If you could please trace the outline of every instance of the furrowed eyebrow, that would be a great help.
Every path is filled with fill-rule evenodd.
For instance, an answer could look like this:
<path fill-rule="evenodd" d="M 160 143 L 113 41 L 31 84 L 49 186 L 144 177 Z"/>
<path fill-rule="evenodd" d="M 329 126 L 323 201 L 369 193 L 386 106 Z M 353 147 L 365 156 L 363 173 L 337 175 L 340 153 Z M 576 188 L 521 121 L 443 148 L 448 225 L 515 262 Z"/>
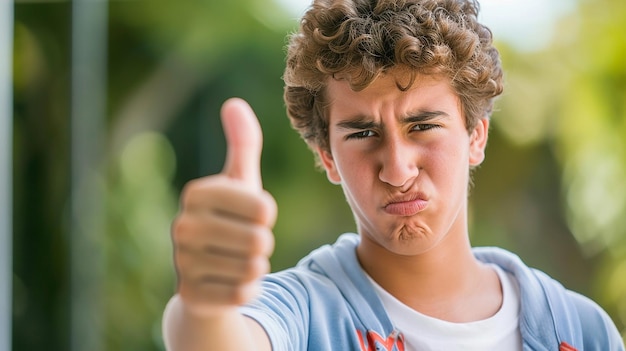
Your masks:
<path fill-rule="evenodd" d="M 358 130 L 373 129 L 379 127 L 379 124 L 374 122 L 363 116 L 359 116 L 352 119 L 349 119 L 338 122 L 336 125 L 338 128 L 348 130 Z"/>
<path fill-rule="evenodd" d="M 346 119 L 337 123 L 336 125 L 339 129 L 350 130 L 362 130 L 379 128 L 380 124 L 373 121 L 371 119 L 364 116 L 358 116 Z M 419 111 L 407 114 L 407 117 L 402 118 L 402 123 L 413 123 L 426 122 L 438 118 L 449 118 L 449 116 L 446 112 L 440 111 Z"/>
<path fill-rule="evenodd" d="M 437 118 L 443 118 L 445 119 L 450 117 L 446 112 L 440 111 L 418 111 L 418 112 L 407 114 L 409 115 L 401 120 L 405 123 L 410 123 L 423 122 L 430 121 Z"/>

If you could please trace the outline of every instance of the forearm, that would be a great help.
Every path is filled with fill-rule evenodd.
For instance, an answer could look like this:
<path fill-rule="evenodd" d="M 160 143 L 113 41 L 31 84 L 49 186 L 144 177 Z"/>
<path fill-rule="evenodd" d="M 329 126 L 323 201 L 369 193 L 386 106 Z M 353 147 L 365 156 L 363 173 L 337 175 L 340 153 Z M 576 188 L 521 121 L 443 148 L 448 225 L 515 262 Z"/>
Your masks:
<path fill-rule="evenodd" d="M 175 295 L 168 304 L 163 317 L 163 332 L 166 349 L 172 351 L 200 351 L 217 350 L 230 351 L 250 350 L 267 351 L 271 350 L 268 338 L 260 326 L 253 321 L 243 316 L 234 308 L 217 316 L 208 317 L 195 315 L 186 309 L 182 300 L 179 296 Z"/>

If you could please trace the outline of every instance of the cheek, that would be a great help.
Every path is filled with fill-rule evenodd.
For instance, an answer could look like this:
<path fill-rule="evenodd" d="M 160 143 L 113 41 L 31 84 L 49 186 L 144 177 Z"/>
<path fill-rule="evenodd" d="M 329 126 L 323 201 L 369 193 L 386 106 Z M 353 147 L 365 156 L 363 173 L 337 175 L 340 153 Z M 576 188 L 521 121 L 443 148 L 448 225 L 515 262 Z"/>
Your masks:
<path fill-rule="evenodd" d="M 371 194 L 371 188 L 374 181 L 373 177 L 377 176 L 370 160 L 353 154 L 338 160 L 336 164 L 338 173 L 342 181 L 342 186 L 346 195 L 353 198 L 357 198 L 364 195 Z"/>
<path fill-rule="evenodd" d="M 469 181 L 469 154 L 466 148 L 453 147 L 454 143 L 445 143 L 438 147 L 431 149 L 432 153 L 432 157 L 429 158 L 429 163 L 424 165 L 425 169 L 430 169 L 431 175 L 435 177 L 434 182 L 446 183 L 450 185 L 459 181 L 464 182 Z"/>
<path fill-rule="evenodd" d="M 367 177 L 366 166 L 366 162 L 358 157 L 352 157 L 348 156 L 341 159 L 337 159 L 337 171 L 343 182 L 351 185 L 353 188 L 355 183 L 359 183 L 359 179 L 360 180 Z"/>

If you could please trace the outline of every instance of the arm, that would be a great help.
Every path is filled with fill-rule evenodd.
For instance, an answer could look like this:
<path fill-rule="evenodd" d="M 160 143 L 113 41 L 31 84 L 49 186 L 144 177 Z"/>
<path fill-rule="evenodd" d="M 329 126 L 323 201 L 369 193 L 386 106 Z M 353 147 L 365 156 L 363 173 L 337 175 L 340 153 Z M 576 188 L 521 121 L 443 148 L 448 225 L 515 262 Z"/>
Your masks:
<path fill-rule="evenodd" d="M 271 347 L 269 340 L 262 327 L 252 319 L 243 316 L 234 309 L 214 318 L 202 318 L 202 316 L 195 316 L 192 311 L 187 311 L 179 295 L 175 295 L 169 302 L 164 313 L 163 332 L 166 348 L 172 350 L 247 350 L 270 351 Z"/>
<path fill-rule="evenodd" d="M 222 121 L 228 145 L 226 164 L 222 173 L 190 181 L 181 194 L 180 211 L 172 226 L 172 238 L 174 249 L 174 262 L 178 279 L 177 294 L 172 297 L 165 310 L 163 321 L 163 332 L 166 349 L 174 351 L 217 350 L 271 350 L 269 339 L 260 325 L 255 321 L 241 315 L 236 309 L 258 295 L 260 278 L 269 271 L 269 259 L 274 247 L 272 230 L 276 217 L 276 203 L 269 193 L 262 190 L 260 171 L 260 160 L 262 136 L 258 121 L 249 106 L 241 100 L 235 99 L 225 102 L 222 111 Z"/>

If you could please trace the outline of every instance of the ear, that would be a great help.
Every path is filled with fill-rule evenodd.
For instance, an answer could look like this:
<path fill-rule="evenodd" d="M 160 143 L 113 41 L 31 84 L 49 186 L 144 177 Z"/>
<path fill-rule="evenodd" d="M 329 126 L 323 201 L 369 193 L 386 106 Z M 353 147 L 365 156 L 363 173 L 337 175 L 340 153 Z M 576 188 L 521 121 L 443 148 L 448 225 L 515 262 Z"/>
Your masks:
<path fill-rule="evenodd" d="M 474 167 L 480 165 L 483 161 L 485 157 L 485 151 L 487 143 L 489 126 L 489 118 L 480 118 L 470 136 L 469 160 L 470 166 Z"/>
<path fill-rule="evenodd" d="M 333 184 L 337 185 L 341 183 L 341 178 L 338 171 L 332 154 L 328 151 L 322 149 L 318 146 L 316 147 L 316 151 L 324 169 L 325 169 L 328 180 Z"/>

